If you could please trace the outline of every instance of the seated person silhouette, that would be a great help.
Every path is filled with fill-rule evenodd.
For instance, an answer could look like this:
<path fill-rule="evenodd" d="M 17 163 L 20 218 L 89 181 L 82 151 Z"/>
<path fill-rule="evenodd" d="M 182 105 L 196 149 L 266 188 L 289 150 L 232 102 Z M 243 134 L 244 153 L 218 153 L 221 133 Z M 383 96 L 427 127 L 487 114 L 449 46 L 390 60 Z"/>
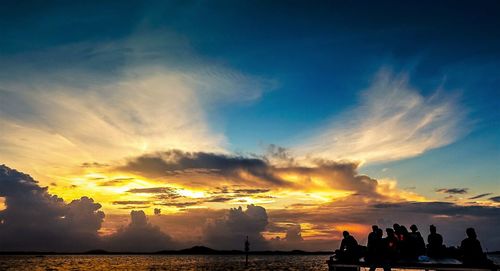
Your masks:
<path fill-rule="evenodd" d="M 382 267 L 386 270 L 390 270 L 390 267 L 385 263 L 384 258 L 385 245 L 383 237 L 383 230 L 377 227 L 376 229 L 373 227 L 374 232 L 370 233 L 369 237 L 368 248 L 368 254 L 366 259 L 370 264 L 370 271 L 375 271 L 377 267 Z"/>
<path fill-rule="evenodd" d="M 384 257 L 385 261 L 389 262 L 393 262 L 399 259 L 399 249 L 398 244 L 399 246 L 399 241 L 397 236 L 392 228 L 387 228 L 386 231 L 387 235 L 388 236 L 384 238 Z"/>
<path fill-rule="evenodd" d="M 401 258 L 405 259 L 406 260 L 411 260 L 414 258 L 413 255 L 413 247 L 411 241 L 409 237 L 409 233 L 407 229 L 403 224 L 399 228 L 400 232 L 399 241 L 399 250 Z"/>
<path fill-rule="evenodd" d="M 402 240 L 401 226 L 397 223 L 393 224 L 393 227 L 394 233 L 398 240 Z"/>
<path fill-rule="evenodd" d="M 413 224 L 413 225 L 410 226 L 411 233 L 409 233 L 409 237 L 412 248 L 412 255 L 413 257 L 417 257 L 425 254 L 425 244 L 424 240 L 422 236 L 418 230 L 417 226 Z"/>
<path fill-rule="evenodd" d="M 366 257 L 369 262 L 372 257 L 373 257 L 375 252 L 376 252 L 376 243 L 377 243 L 379 238 L 378 235 L 378 231 L 379 229 L 377 225 L 373 225 L 372 228 L 372 232 L 369 233 L 367 240 L 367 257 Z"/>
<path fill-rule="evenodd" d="M 462 260 L 465 265 L 483 265 L 488 263 L 487 259 L 483 251 L 480 243 L 475 232 L 474 228 L 469 228 L 466 230 L 467 238 L 461 242 L 460 249 Z"/>
<path fill-rule="evenodd" d="M 429 230 L 430 228 L 430 233 L 428 236 L 427 255 L 430 257 L 434 258 L 438 258 L 442 256 L 443 239 L 441 235 L 437 233 L 437 229 L 434 225 L 430 225 Z"/>
<path fill-rule="evenodd" d="M 359 260 L 359 252 L 358 243 L 353 236 L 350 235 L 349 232 L 345 231 L 343 233 L 343 239 L 341 242 L 340 249 L 336 251 L 336 255 L 337 257 L 340 261 L 349 262 L 355 262 Z"/>

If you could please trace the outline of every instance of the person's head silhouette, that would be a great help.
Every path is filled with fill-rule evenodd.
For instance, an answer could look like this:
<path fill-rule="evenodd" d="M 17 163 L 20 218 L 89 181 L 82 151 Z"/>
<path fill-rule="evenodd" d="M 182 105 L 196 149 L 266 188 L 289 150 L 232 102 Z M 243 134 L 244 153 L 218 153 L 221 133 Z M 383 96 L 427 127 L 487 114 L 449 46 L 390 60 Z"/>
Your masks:
<path fill-rule="evenodd" d="M 379 229 L 377 225 L 373 225 L 372 227 L 372 231 L 375 232 L 377 232 L 378 228 Z"/>
<path fill-rule="evenodd" d="M 386 231 L 388 237 L 390 237 L 394 236 L 394 229 L 390 228 L 387 228 Z"/>
<path fill-rule="evenodd" d="M 343 235 L 345 239 L 346 238 L 350 235 L 348 231 L 343 231 Z"/>
<path fill-rule="evenodd" d="M 382 238 L 383 234 L 383 230 L 379 228 L 378 228 L 376 232 L 377 236 L 377 237 Z"/>
<path fill-rule="evenodd" d="M 466 231 L 467 236 L 472 239 L 476 239 L 477 237 L 476 233 L 474 228 L 467 228 Z"/>
<path fill-rule="evenodd" d="M 437 230 L 435 226 L 434 225 L 430 225 L 429 229 L 430 231 L 430 233 L 435 234 Z"/>
<path fill-rule="evenodd" d="M 393 224 L 393 230 L 397 232 L 398 230 L 399 232 L 400 225 L 398 223 L 394 223 L 396 224 Z"/>
<path fill-rule="evenodd" d="M 416 225 L 414 224 L 413 223 L 410 227 L 410 230 L 415 233 L 416 231 L 417 233 L 418 229 Z"/>

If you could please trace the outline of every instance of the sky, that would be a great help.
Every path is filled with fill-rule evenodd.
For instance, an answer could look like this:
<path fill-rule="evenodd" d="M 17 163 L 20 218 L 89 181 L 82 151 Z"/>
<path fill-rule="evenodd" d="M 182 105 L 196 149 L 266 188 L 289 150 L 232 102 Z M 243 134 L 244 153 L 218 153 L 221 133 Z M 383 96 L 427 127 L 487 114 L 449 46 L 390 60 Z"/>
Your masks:
<path fill-rule="evenodd" d="M 447 245 L 456 247 L 465 236 L 466 227 L 475 227 L 484 250 L 500 250 L 500 237 L 495 230 L 500 221 L 500 39 L 500 3 L 485 0 L 473 2 L 461 1 L 239 1 L 105 1 L 4 1 L 0 16 L 0 162 L 0 250 L 79 251 L 100 248 L 115 251 L 154 251 L 204 245 L 218 249 L 241 249 L 247 235 L 254 250 L 274 249 L 333 250 L 339 245 L 342 230 L 348 230 L 363 244 L 373 223 L 385 228 L 397 222 L 408 226 L 416 223 L 425 236 L 431 223 L 437 225 Z"/>

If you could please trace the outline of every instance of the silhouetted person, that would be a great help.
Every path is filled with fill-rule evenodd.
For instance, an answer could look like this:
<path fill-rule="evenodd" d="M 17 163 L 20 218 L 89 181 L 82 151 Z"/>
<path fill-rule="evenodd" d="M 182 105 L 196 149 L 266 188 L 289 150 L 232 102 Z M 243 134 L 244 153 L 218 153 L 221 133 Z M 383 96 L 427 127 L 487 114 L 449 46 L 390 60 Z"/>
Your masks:
<path fill-rule="evenodd" d="M 386 271 L 390 269 L 389 265 L 384 261 L 385 245 L 383 237 L 383 230 L 377 227 L 375 230 L 375 226 L 371 228 L 375 231 L 369 234 L 373 236 L 370 243 L 370 247 L 368 247 L 369 251 L 369 256 L 368 261 L 370 264 L 370 271 L 375 271 L 377 267 L 382 266 Z"/>
<path fill-rule="evenodd" d="M 410 226 L 411 233 L 409 233 L 409 238 L 411 245 L 411 246 L 413 248 L 412 252 L 412 257 L 417 257 L 425 254 L 425 243 L 423 238 L 418 230 L 417 226 L 413 224 L 413 225 Z"/>
<path fill-rule="evenodd" d="M 398 245 L 399 241 L 393 229 L 391 228 L 387 228 L 386 231 L 387 235 L 384 239 L 384 258 L 389 262 L 393 262 L 397 260 L 399 256 L 398 249 Z"/>
<path fill-rule="evenodd" d="M 443 239 L 441 235 L 437 233 L 437 229 L 434 225 L 430 225 L 430 233 L 428 236 L 427 254 L 430 258 L 431 257 L 437 258 L 441 256 L 443 243 Z"/>
<path fill-rule="evenodd" d="M 401 225 L 399 229 L 400 230 L 399 241 L 399 250 L 402 258 L 407 259 L 412 259 L 413 257 L 413 247 L 411 242 L 409 238 L 409 233 L 407 229 L 404 225 Z"/>
<path fill-rule="evenodd" d="M 394 225 L 393 223 L 393 227 L 394 233 L 398 240 L 400 240 L 401 234 L 401 226 L 399 224 L 395 223 Z"/>
<path fill-rule="evenodd" d="M 378 234 L 378 231 L 379 229 L 377 225 L 373 225 L 372 228 L 372 232 L 369 233 L 368 238 L 367 244 L 368 254 L 373 253 L 374 249 L 375 249 L 375 245 Z"/>
<path fill-rule="evenodd" d="M 359 258 L 359 254 L 358 243 L 353 236 L 350 235 L 349 232 L 345 231 L 343 233 L 343 240 L 341 241 L 341 245 L 339 251 L 336 253 L 341 261 L 345 261 L 352 262 L 357 261 Z"/>
<path fill-rule="evenodd" d="M 462 260 L 464 264 L 469 265 L 479 265 L 487 263 L 485 254 L 484 254 L 480 243 L 475 232 L 474 228 L 469 228 L 465 231 L 468 237 L 461 242 L 460 250 L 462 255 Z"/>
<path fill-rule="evenodd" d="M 245 264 L 247 267 L 248 263 L 248 255 L 250 248 L 250 244 L 248 238 L 248 236 L 246 236 L 246 239 L 244 244 L 245 256 Z"/>

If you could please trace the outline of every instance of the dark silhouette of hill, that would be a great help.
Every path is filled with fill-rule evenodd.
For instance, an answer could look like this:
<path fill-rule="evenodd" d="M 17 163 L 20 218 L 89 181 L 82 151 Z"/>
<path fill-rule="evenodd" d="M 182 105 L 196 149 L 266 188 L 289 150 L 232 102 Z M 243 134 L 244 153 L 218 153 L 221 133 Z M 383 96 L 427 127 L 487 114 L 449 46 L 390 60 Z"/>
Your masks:
<path fill-rule="evenodd" d="M 165 250 L 154 252 L 135 252 L 131 251 L 127 252 L 122 252 L 108 251 L 100 249 L 96 249 L 83 252 L 52 252 L 30 251 L 0 251 L 0 255 L 236 255 L 245 254 L 245 252 L 241 250 L 217 250 L 203 246 L 192 246 L 194 247 L 177 250 Z M 331 255 L 333 251 L 319 251 L 311 252 L 299 250 L 294 250 L 290 251 L 250 251 L 249 255 Z"/>

